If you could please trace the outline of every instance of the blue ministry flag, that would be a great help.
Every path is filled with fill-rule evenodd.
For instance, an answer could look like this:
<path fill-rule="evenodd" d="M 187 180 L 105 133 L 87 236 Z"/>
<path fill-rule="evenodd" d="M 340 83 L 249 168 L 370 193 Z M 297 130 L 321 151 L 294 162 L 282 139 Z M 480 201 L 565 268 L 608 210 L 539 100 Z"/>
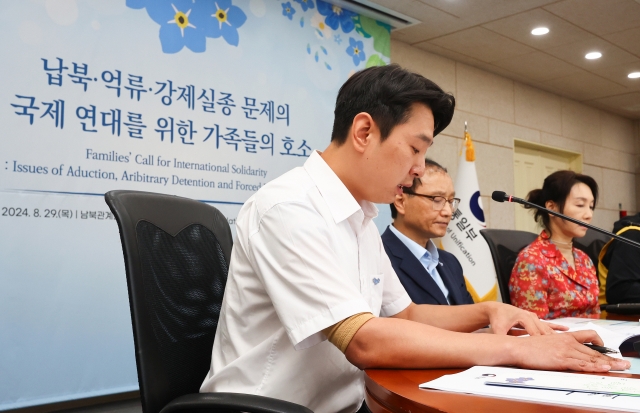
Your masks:
<path fill-rule="evenodd" d="M 445 235 L 442 239 L 443 248 L 456 256 L 462 266 L 467 288 L 475 302 L 500 300 L 496 274 L 489 247 L 479 231 L 486 227 L 475 164 L 475 151 L 470 134 L 465 130 L 465 138 L 463 147 L 460 155 L 455 186 L 456 196 L 461 199 L 460 205 L 454 214 Z"/>

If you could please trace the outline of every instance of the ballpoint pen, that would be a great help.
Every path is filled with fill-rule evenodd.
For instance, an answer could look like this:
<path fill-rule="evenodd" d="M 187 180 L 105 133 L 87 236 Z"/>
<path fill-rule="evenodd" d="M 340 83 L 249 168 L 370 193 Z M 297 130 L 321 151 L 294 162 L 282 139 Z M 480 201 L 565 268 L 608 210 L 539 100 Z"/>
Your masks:
<path fill-rule="evenodd" d="M 589 343 L 584 343 L 584 345 L 600 353 L 605 354 L 614 353 L 618 353 L 619 351 L 617 350 L 601 346 L 596 345 Z"/>

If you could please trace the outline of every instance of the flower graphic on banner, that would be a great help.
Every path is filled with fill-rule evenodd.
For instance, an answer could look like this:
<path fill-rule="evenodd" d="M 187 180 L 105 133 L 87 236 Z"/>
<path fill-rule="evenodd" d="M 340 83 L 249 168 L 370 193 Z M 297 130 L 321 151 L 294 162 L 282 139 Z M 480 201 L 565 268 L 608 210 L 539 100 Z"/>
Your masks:
<path fill-rule="evenodd" d="M 189 27 L 195 29 L 195 26 L 189 22 L 189 15 L 192 10 L 190 9 L 185 13 L 179 10 L 172 4 L 173 9 L 176 13 L 173 20 L 168 21 L 169 24 L 176 24 L 179 28 L 182 36 L 184 39 L 184 29 Z"/>
<path fill-rule="evenodd" d="M 311 19 L 311 26 L 315 28 L 315 33 L 318 38 L 324 39 L 331 38 L 333 30 L 324 22 L 324 16 L 316 12 Z"/>
<path fill-rule="evenodd" d="M 237 46 L 239 42 L 238 28 L 244 24 L 247 18 L 244 12 L 237 6 L 233 5 L 231 0 L 218 0 L 212 3 L 215 9 L 211 16 L 213 19 L 213 25 L 209 24 L 205 29 L 207 37 L 216 38 L 222 36 L 227 43 L 233 46 Z"/>
<path fill-rule="evenodd" d="M 366 59 L 366 54 L 365 56 L 363 41 L 357 40 L 350 36 L 349 41 L 349 45 L 346 50 L 347 54 L 353 58 L 354 65 L 358 66 L 360 63 Z"/>
<path fill-rule="evenodd" d="M 355 27 L 354 19 L 358 14 L 331 4 L 321 0 L 317 0 L 318 10 L 321 15 L 325 16 L 325 23 L 334 30 L 337 30 L 340 26 L 345 34 L 352 31 Z"/>
<path fill-rule="evenodd" d="M 292 20 L 293 14 L 300 12 L 300 27 L 304 29 L 306 20 L 310 19 L 310 25 L 319 41 L 307 44 L 306 51 L 315 63 L 322 63 L 327 70 L 333 70 L 333 64 L 328 62 L 335 53 L 339 53 L 337 49 L 343 40 L 339 31 L 353 34 L 349 38 L 349 45 L 346 49 L 347 54 L 351 57 L 356 67 L 362 67 L 361 62 L 366 62 L 364 67 L 368 67 L 387 64 L 389 56 L 390 26 L 326 2 L 321 0 L 305 0 L 282 1 L 282 14 Z M 373 43 L 373 50 L 369 53 L 365 53 L 365 47 L 370 47 Z M 293 7 L 294 3 L 298 3 L 302 10 Z"/>
<path fill-rule="evenodd" d="M 159 35 L 162 47 L 163 53 L 176 53 L 186 47 L 195 52 L 204 52 L 206 48 L 206 38 L 204 29 L 206 24 L 206 18 L 204 14 L 204 3 L 199 2 L 195 3 L 188 0 L 178 0 L 168 1 L 147 1 L 146 8 L 149 15 L 155 22 L 161 25 Z"/>
<path fill-rule="evenodd" d="M 238 7 L 232 4 L 232 0 L 126 0 L 127 7 L 134 9 L 146 8 L 148 14 L 151 19 L 160 25 L 159 36 L 163 53 L 177 53 L 185 47 L 196 53 L 203 53 L 206 49 L 206 38 L 217 38 L 221 37 L 229 44 L 236 47 L 239 43 L 238 28 L 244 24 L 247 18 L 244 12 Z"/>
<path fill-rule="evenodd" d="M 295 10 L 292 6 L 290 2 L 287 2 L 282 4 L 282 10 L 283 8 L 282 14 L 290 20 L 292 20 L 294 15 L 296 11 Z"/>
<path fill-rule="evenodd" d="M 366 16 L 359 15 L 354 19 L 356 32 L 366 38 L 373 38 L 373 47 L 374 51 L 379 53 L 371 53 L 364 67 L 380 66 L 388 64 L 385 59 L 390 57 L 390 33 L 391 27 L 387 24 L 376 21 Z"/>
<path fill-rule="evenodd" d="M 305 12 L 309 9 L 313 9 L 315 6 L 313 0 L 293 0 L 296 2 L 300 4 L 302 8 L 303 12 Z"/>
<path fill-rule="evenodd" d="M 126 6 L 133 9 L 141 9 L 146 7 L 147 1 L 148 0 L 126 0 Z"/>

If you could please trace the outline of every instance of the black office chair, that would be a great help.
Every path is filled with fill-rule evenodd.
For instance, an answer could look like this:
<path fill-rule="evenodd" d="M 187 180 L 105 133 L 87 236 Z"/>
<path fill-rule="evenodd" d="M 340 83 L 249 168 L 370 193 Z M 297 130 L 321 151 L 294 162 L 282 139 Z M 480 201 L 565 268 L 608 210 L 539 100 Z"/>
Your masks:
<path fill-rule="evenodd" d="M 137 191 L 112 191 L 105 194 L 105 200 L 118 222 L 123 249 L 135 345 L 137 370 L 142 404 L 144 413 L 198 412 L 312 413 L 309 409 L 289 402 L 253 395 L 234 393 L 197 393 L 210 367 L 212 349 L 225 288 L 232 245 L 231 230 L 225 218 L 216 208 L 200 202 L 180 197 Z"/>
<path fill-rule="evenodd" d="M 587 254 L 591 259 L 596 269 L 598 268 L 599 256 L 600 252 L 604 246 L 611 238 L 611 237 L 588 228 L 586 234 L 583 238 L 575 238 L 573 241 L 573 245 Z"/>
<path fill-rule="evenodd" d="M 480 232 L 487 242 L 489 246 L 496 271 L 498 283 L 503 301 L 505 303 L 510 304 L 510 296 L 508 286 L 510 277 L 519 252 L 536 239 L 538 235 L 527 231 L 492 229 L 482 229 Z"/>

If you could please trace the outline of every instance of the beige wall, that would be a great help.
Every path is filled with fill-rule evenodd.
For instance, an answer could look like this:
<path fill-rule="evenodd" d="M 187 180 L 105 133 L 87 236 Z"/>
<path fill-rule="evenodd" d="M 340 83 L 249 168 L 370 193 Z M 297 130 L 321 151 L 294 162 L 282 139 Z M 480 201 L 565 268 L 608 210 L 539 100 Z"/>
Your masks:
<path fill-rule="evenodd" d="M 510 193 L 514 192 L 513 151 L 513 139 L 519 139 L 556 147 L 583 154 L 583 172 L 595 178 L 601 188 L 598 206 L 593 220 L 594 224 L 610 230 L 614 221 L 618 219 L 618 203 L 631 213 L 635 213 L 640 203 L 640 121 L 635 121 L 594 108 L 577 102 L 422 50 L 398 41 L 392 41 L 391 60 L 434 81 L 456 97 L 456 111 L 451 125 L 438 136 L 426 155 L 448 167 L 455 180 L 458 151 L 461 146 L 465 120 L 475 143 L 477 171 L 488 227 L 510 229 L 515 228 L 514 206 L 492 202 L 489 195 L 496 189 Z"/>

